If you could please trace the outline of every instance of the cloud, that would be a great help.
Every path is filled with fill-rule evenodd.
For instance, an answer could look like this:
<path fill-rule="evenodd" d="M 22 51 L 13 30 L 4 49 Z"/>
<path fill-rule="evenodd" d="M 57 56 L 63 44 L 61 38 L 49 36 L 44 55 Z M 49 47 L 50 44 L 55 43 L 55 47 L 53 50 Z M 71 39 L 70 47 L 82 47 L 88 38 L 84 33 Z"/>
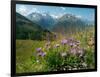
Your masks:
<path fill-rule="evenodd" d="M 18 12 L 23 15 L 26 15 L 28 10 L 27 9 L 24 5 L 22 5 L 18 8 L 17 12 Z"/>
<path fill-rule="evenodd" d="M 27 12 L 27 15 L 31 14 L 31 13 L 35 12 L 39 13 L 40 12 L 36 9 L 38 8 L 33 8 Z"/>
<path fill-rule="evenodd" d="M 26 15 L 33 13 L 31 12 L 35 12 L 39 13 L 38 9 L 34 7 L 32 8 L 28 8 L 28 7 L 24 5 L 20 5 L 17 9 L 17 12 L 25 16 L 28 16 Z"/>

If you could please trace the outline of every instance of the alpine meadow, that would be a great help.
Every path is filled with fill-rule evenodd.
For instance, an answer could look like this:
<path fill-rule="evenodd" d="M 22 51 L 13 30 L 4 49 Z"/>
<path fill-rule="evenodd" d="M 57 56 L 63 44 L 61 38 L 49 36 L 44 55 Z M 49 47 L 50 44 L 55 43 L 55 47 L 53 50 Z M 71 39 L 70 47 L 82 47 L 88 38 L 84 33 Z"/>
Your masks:
<path fill-rule="evenodd" d="M 52 6 L 32 5 L 16 4 L 16 72 L 18 73 L 37 72 L 43 72 L 58 71 L 77 70 L 90 69 L 94 69 L 95 67 L 95 10 L 91 8 L 87 8 L 71 7 Z"/>

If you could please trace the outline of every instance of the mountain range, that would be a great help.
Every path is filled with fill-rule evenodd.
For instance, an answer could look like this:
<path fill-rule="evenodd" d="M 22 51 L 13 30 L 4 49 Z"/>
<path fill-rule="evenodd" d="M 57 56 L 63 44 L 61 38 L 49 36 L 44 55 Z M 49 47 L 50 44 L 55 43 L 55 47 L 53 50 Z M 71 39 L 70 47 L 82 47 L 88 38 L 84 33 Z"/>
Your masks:
<path fill-rule="evenodd" d="M 91 23 L 85 20 L 85 22 L 82 18 L 78 18 L 77 16 L 70 14 L 62 14 L 62 16 L 56 18 L 51 15 L 47 13 L 39 14 L 41 13 L 32 13 L 26 16 L 24 16 L 16 12 L 16 38 L 19 39 L 35 39 L 33 40 L 37 39 L 41 40 L 42 39 L 48 39 L 48 34 L 49 36 L 49 38 L 54 36 L 53 32 L 58 33 L 66 34 L 67 33 L 75 33 L 73 32 L 84 30 L 87 26 L 91 25 Z"/>
<path fill-rule="evenodd" d="M 43 14 L 34 12 L 26 16 L 29 20 L 38 24 L 39 26 L 40 24 L 42 28 L 50 30 L 52 29 L 53 31 L 53 27 L 55 30 L 55 27 L 60 27 L 57 25 L 60 25 L 61 23 L 62 27 L 66 25 L 66 26 L 71 27 L 73 25 L 75 28 L 75 25 L 83 27 L 86 25 L 90 25 L 94 23 L 93 22 L 86 20 L 83 19 L 71 14 L 62 14 L 62 16 L 60 16 L 57 18 L 56 18 L 48 13 L 41 13 Z"/>

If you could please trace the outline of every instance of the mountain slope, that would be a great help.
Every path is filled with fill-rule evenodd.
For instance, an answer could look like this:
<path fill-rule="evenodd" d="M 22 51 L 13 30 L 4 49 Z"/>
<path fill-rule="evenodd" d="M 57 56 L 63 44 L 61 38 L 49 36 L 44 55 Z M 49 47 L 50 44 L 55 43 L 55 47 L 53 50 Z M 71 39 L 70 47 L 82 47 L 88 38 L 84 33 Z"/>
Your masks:
<path fill-rule="evenodd" d="M 41 39 L 41 34 L 38 34 L 44 31 L 43 30 L 39 25 L 38 25 L 32 22 L 23 16 L 18 13 L 16 13 L 16 39 Z M 36 34 L 37 34 L 37 35 L 36 36 Z"/>
<path fill-rule="evenodd" d="M 54 37 L 53 36 L 53 34 L 49 31 L 45 29 L 44 29 L 39 25 L 38 25 L 35 23 L 31 21 L 25 17 L 18 13 L 16 13 L 16 39 L 27 39 L 38 40 L 42 40 L 47 39 L 47 35 L 49 34 L 48 38 Z"/>
<path fill-rule="evenodd" d="M 76 16 L 70 14 L 67 14 L 63 15 L 63 16 L 59 18 L 57 22 L 52 29 L 52 31 L 57 32 L 64 34 L 68 32 L 72 33 L 78 31 L 79 31 L 85 28 L 86 27 L 86 23 L 81 20 L 81 19 L 76 17 Z"/>
<path fill-rule="evenodd" d="M 42 28 L 50 30 L 48 29 L 52 27 L 51 26 L 54 24 L 54 20 L 52 16 L 51 16 L 47 13 L 39 14 L 41 13 L 32 13 L 28 15 L 27 18 L 33 22 L 38 23 L 36 24 L 41 25 Z"/>

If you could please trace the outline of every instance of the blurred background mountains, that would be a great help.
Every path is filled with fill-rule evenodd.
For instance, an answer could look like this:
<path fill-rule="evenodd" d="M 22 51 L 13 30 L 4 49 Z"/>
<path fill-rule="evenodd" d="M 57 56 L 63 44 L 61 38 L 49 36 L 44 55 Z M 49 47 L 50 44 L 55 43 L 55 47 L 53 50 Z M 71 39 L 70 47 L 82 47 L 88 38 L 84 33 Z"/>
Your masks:
<path fill-rule="evenodd" d="M 56 35 L 53 33 L 59 33 L 64 34 L 69 33 L 73 33 L 77 31 L 81 31 L 85 29 L 87 27 L 93 26 L 94 24 L 94 22 L 86 20 L 83 19 L 74 15 L 70 14 L 63 14 L 60 16 L 59 17 L 53 16 L 48 13 L 38 13 L 34 12 L 26 16 L 24 16 L 16 12 L 16 39 L 26 39 L 41 40 L 47 39 L 49 38 L 54 39 L 54 35 Z"/>

